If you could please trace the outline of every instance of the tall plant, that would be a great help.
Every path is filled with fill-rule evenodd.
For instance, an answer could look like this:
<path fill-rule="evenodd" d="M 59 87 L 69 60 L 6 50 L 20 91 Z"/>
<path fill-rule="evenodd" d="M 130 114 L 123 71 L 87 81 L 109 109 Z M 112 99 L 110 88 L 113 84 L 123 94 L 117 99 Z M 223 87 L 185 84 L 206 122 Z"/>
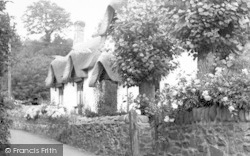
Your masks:
<path fill-rule="evenodd" d="M 179 39 L 181 45 L 188 49 L 192 49 L 198 59 L 198 77 L 202 78 L 207 73 L 213 73 L 215 69 L 211 66 L 214 62 L 215 55 L 223 59 L 231 53 L 237 53 L 241 52 L 242 48 L 249 39 L 249 20 L 250 2 L 243 0 L 201 0 L 203 1 L 195 0 L 183 0 L 184 7 L 178 6 L 172 8 L 173 12 L 173 16 L 172 21 L 174 28 L 174 36 Z"/>
<path fill-rule="evenodd" d="M 174 55 L 178 53 L 174 45 L 174 41 L 169 35 L 169 31 L 170 27 L 168 18 L 169 14 L 168 10 L 162 8 L 163 3 L 156 3 L 151 0 L 147 0 L 142 2 L 138 1 L 131 1 L 128 5 L 126 9 L 124 9 L 122 13 L 117 15 L 117 19 L 118 18 L 114 24 L 113 29 L 112 36 L 115 41 L 115 66 L 118 67 L 118 73 L 120 74 L 125 85 L 129 87 L 132 86 L 139 86 L 139 90 L 140 94 L 146 94 L 146 96 L 150 98 L 154 98 L 155 94 L 155 85 L 160 80 L 162 76 L 165 76 L 172 70 L 176 67 L 176 64 L 172 62 Z"/>
<path fill-rule="evenodd" d="M 6 69 L 7 59 L 8 61 L 9 48 L 9 44 L 12 34 L 10 24 L 10 18 L 6 12 L 5 11 L 5 6 L 7 2 L 8 1 L 2 0 L 0 2 L 0 45 L 0 76 L 2 77 Z M 0 119 L 1 123 L 0 134 L 0 144 L 4 144 L 8 143 L 8 138 L 10 134 L 9 130 L 10 124 L 10 122 L 7 117 L 6 109 L 6 105 L 4 104 L 2 95 L 0 95 Z"/>

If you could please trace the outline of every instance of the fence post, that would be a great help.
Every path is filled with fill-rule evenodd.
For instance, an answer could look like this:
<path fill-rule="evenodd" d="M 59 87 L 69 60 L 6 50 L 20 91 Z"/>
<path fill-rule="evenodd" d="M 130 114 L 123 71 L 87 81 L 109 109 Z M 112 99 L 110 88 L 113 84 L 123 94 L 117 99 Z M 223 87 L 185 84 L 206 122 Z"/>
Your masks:
<path fill-rule="evenodd" d="M 137 124 L 137 112 L 136 114 L 135 110 L 132 109 L 129 113 L 130 133 L 130 140 L 131 150 L 132 156 L 140 156 L 139 147 L 139 134 Z"/>

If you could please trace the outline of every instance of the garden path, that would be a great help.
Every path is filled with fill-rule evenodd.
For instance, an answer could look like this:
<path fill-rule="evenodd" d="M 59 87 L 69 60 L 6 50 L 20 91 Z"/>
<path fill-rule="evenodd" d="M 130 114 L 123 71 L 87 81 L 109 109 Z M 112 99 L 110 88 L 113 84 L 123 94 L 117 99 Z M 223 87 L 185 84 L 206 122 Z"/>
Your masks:
<path fill-rule="evenodd" d="M 61 143 L 46 137 L 42 136 L 27 132 L 20 130 L 10 130 L 11 134 L 10 143 L 13 144 L 61 144 Z M 88 152 L 84 152 L 79 150 L 78 149 L 68 145 L 63 144 L 63 155 L 66 156 L 95 156 L 95 155 Z"/>

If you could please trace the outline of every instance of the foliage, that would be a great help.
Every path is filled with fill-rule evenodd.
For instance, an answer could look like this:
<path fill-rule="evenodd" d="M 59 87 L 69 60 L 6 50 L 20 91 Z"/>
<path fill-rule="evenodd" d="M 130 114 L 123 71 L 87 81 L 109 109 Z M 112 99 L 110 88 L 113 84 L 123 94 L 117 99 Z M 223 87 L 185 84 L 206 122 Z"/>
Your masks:
<path fill-rule="evenodd" d="M 103 116 L 111 116 L 115 114 L 117 109 L 117 84 L 114 83 L 110 81 L 106 80 L 102 80 L 102 81 L 98 83 L 96 88 L 98 88 L 98 94 L 99 99 L 97 103 L 97 109 L 98 115 Z"/>
<path fill-rule="evenodd" d="M 39 106 L 30 106 L 25 113 L 24 118 L 26 118 L 26 120 L 36 120 L 40 118 L 46 118 L 52 121 L 53 121 L 59 118 L 66 117 L 67 115 L 66 109 L 64 107 L 60 107 L 51 105 L 43 105 Z"/>
<path fill-rule="evenodd" d="M 96 117 L 100 116 L 98 114 L 94 112 L 89 109 L 85 109 L 84 112 L 84 116 L 91 118 Z"/>
<path fill-rule="evenodd" d="M 3 76 L 3 74 L 6 70 L 6 65 L 8 58 L 8 54 L 9 48 L 8 44 L 10 40 L 12 35 L 12 31 L 10 25 L 10 18 L 6 12 L 5 11 L 5 4 L 8 2 L 4 0 L 1 0 L 0 3 L 0 76 Z"/>
<path fill-rule="evenodd" d="M 46 47 L 42 47 L 44 48 L 38 51 L 35 52 L 41 53 L 48 56 L 55 55 L 59 55 L 64 56 L 68 54 L 72 49 L 73 44 L 73 40 L 71 39 L 65 39 L 61 37 L 58 34 L 51 43 Z"/>
<path fill-rule="evenodd" d="M 48 99 L 49 95 L 49 89 L 45 87 L 44 81 L 47 75 L 48 66 L 50 63 L 52 59 L 47 56 L 40 54 L 27 54 L 25 52 L 21 53 L 20 53 L 15 56 L 17 61 L 13 67 L 12 74 L 13 80 L 12 78 L 13 86 L 13 95 L 16 99 L 25 100 L 29 99 L 30 98 L 39 98 Z"/>
<path fill-rule="evenodd" d="M 24 15 L 23 16 L 23 23 L 24 21 L 26 29 L 32 34 L 38 34 L 45 33 L 45 41 L 49 43 L 50 43 L 51 39 L 51 35 L 55 32 L 59 32 L 68 27 L 71 25 L 70 18 L 70 14 L 68 13 L 62 8 L 53 3 L 48 0 L 41 0 L 37 2 L 34 2 L 32 5 L 28 6 L 26 11 Z"/>
<path fill-rule="evenodd" d="M 6 102 L 5 104 L 2 96 L 1 94 L 0 96 L 0 119 L 1 123 L 0 136 L 0 144 L 6 144 L 8 143 L 8 139 L 10 136 L 9 128 L 10 128 L 12 122 L 9 118 L 7 113 L 7 109 L 8 109 Z"/>
<path fill-rule="evenodd" d="M 2 77 L 4 73 L 6 68 L 6 64 L 8 59 L 9 45 L 8 45 L 12 35 L 12 30 L 10 24 L 10 18 L 6 12 L 5 11 L 5 6 L 8 1 L 2 0 L 0 2 L 0 76 Z M 8 139 L 10 136 L 10 134 L 9 129 L 11 125 L 11 121 L 8 117 L 7 111 L 6 111 L 8 107 L 7 106 L 3 99 L 3 95 L 0 95 L 0 120 L 1 124 L 0 133 L 0 144 L 8 144 Z M 1 152 L 3 147 L 0 147 L 0 150 Z"/>
<path fill-rule="evenodd" d="M 179 85 L 175 86 L 166 85 L 162 92 L 164 96 L 169 100 L 168 105 L 171 105 L 175 109 L 180 109 L 191 110 L 195 107 L 203 107 L 210 106 L 216 104 L 227 107 L 231 111 L 237 111 L 241 109 L 248 110 L 250 109 L 249 101 L 250 99 L 250 85 L 249 87 L 250 81 L 248 70 L 245 67 L 247 63 L 243 62 L 242 58 L 232 54 L 225 59 L 221 60 L 217 57 L 216 67 L 217 65 L 215 74 L 207 74 L 208 80 L 200 82 L 198 79 L 187 80 L 186 78 L 180 78 Z"/>
<path fill-rule="evenodd" d="M 64 39 L 58 36 L 47 46 L 45 46 L 44 42 L 40 41 L 32 40 L 26 40 L 17 50 L 13 51 L 12 58 L 12 64 L 13 68 L 12 72 L 13 82 L 13 95 L 16 99 L 25 100 L 35 97 L 39 98 L 48 99 L 49 97 L 49 89 L 45 87 L 44 81 L 47 75 L 48 69 L 52 59 L 51 55 L 66 55 L 71 49 L 72 45 L 72 41 L 68 39 L 68 40 Z"/>
<path fill-rule="evenodd" d="M 174 7 L 172 10 L 173 12 L 171 20 L 174 28 L 173 35 L 180 40 L 182 46 L 186 48 L 191 49 L 195 52 L 197 52 L 200 54 L 205 54 L 211 52 L 218 54 L 219 58 L 224 58 L 231 53 L 239 53 L 242 49 L 246 42 L 249 38 L 249 19 L 250 3 L 244 0 L 228 0 L 224 1 L 220 0 L 204 0 L 200 1 L 196 0 L 184 0 L 185 8 L 178 7 Z"/>
<path fill-rule="evenodd" d="M 115 42 L 115 50 L 114 52 L 116 57 L 114 66 L 118 68 L 118 72 L 122 77 L 123 81 L 127 86 L 131 86 L 138 85 L 143 81 L 140 80 L 151 82 L 158 81 L 163 76 L 167 75 L 169 71 L 175 68 L 176 64 L 171 61 L 174 55 L 178 53 L 177 49 L 174 45 L 174 40 L 169 35 L 169 19 L 165 17 L 168 15 L 168 11 L 162 7 L 163 3 L 156 3 L 150 0 L 139 2 L 133 1 L 129 3 L 127 9 L 123 10 L 122 14 L 117 15 L 117 19 L 113 25 L 113 30 L 111 33 L 113 38 Z"/>

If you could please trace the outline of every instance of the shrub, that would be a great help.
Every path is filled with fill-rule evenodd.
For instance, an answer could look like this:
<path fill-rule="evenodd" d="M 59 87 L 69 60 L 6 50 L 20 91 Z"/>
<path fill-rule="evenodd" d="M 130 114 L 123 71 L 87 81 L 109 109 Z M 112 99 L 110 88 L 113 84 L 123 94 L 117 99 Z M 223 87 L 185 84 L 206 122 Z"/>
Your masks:
<path fill-rule="evenodd" d="M 8 144 L 8 139 L 10 136 L 9 128 L 10 128 L 12 122 L 9 118 L 7 112 L 7 107 L 8 109 L 6 102 L 5 104 L 2 96 L 1 94 L 0 97 L 0 120 L 1 124 L 0 133 L 0 144 Z"/>

